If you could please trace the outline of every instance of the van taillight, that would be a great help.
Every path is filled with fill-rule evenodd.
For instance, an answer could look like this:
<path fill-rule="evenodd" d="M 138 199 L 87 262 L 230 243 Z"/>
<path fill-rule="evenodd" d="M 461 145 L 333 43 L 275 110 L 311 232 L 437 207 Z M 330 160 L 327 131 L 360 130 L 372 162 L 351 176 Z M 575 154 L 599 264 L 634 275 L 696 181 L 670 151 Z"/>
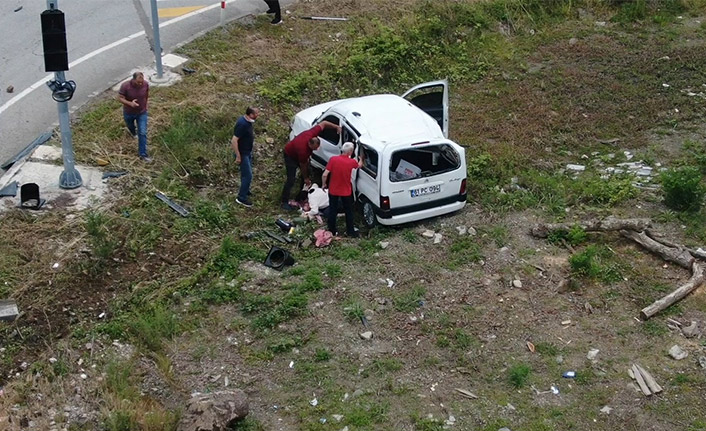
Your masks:
<path fill-rule="evenodd" d="M 390 208 L 390 201 L 389 197 L 385 196 L 381 196 L 380 199 L 380 208 L 383 210 L 389 210 Z"/>
<path fill-rule="evenodd" d="M 459 194 L 463 195 L 464 194 L 466 193 L 466 179 L 463 179 L 460 187 L 460 191 Z"/>

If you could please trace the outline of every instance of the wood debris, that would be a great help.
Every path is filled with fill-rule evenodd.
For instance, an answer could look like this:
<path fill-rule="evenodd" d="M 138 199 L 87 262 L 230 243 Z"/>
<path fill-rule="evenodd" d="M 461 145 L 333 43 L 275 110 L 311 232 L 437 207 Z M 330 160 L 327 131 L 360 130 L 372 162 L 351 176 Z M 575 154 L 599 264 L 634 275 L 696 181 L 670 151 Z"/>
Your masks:
<path fill-rule="evenodd" d="M 478 396 L 467 390 L 460 388 L 456 388 L 455 390 L 463 396 L 470 399 L 478 399 Z"/>
<path fill-rule="evenodd" d="M 653 376 L 638 364 L 633 364 L 631 368 L 627 371 L 630 377 L 636 380 L 638 385 L 640 389 L 644 395 L 649 396 L 660 393 L 663 389 L 656 381 Z"/>

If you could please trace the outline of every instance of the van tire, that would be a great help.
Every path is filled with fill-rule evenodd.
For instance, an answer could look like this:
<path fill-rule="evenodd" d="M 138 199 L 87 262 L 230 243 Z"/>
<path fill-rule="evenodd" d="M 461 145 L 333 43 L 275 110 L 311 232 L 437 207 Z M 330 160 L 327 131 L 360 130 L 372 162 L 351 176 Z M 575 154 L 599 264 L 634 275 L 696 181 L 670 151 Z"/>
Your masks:
<path fill-rule="evenodd" d="M 377 223 L 377 218 L 375 214 L 375 210 L 373 205 L 367 200 L 362 202 L 361 208 L 361 212 L 364 225 L 369 229 L 375 227 Z"/>

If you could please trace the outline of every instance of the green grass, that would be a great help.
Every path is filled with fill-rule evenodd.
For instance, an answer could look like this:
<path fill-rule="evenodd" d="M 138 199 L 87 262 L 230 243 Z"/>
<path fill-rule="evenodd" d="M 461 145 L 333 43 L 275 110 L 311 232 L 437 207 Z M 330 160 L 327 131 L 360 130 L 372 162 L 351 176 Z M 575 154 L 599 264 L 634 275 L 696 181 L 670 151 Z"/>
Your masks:
<path fill-rule="evenodd" d="M 524 387 L 527 383 L 529 379 L 531 373 L 531 369 L 529 365 L 525 364 L 516 364 L 509 368 L 508 373 L 508 380 L 514 388 L 520 388 Z"/>
<path fill-rule="evenodd" d="M 417 309 L 423 305 L 424 297 L 426 294 L 426 289 L 422 286 L 416 285 L 411 288 L 401 291 L 394 296 L 393 303 L 396 310 L 402 312 L 411 312 Z"/>

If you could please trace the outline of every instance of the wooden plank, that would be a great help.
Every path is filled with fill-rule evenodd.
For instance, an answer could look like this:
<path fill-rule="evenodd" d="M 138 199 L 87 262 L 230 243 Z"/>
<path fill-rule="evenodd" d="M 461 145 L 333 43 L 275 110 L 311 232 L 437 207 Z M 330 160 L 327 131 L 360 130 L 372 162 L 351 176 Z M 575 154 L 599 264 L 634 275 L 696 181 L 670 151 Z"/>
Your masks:
<path fill-rule="evenodd" d="M 643 368 L 639 364 L 635 364 L 636 367 L 640 372 L 645 382 L 649 388 L 652 393 L 655 394 L 662 392 L 661 386 L 657 384 L 656 380 Z"/>
<path fill-rule="evenodd" d="M 19 313 L 18 308 L 14 300 L 0 300 L 0 320 L 7 321 L 14 321 L 16 317 L 17 317 Z"/>
<path fill-rule="evenodd" d="M 638 384 L 644 395 L 648 396 L 652 395 L 652 393 L 647 385 L 644 380 L 639 370 L 635 364 L 633 364 L 632 369 Z"/>

